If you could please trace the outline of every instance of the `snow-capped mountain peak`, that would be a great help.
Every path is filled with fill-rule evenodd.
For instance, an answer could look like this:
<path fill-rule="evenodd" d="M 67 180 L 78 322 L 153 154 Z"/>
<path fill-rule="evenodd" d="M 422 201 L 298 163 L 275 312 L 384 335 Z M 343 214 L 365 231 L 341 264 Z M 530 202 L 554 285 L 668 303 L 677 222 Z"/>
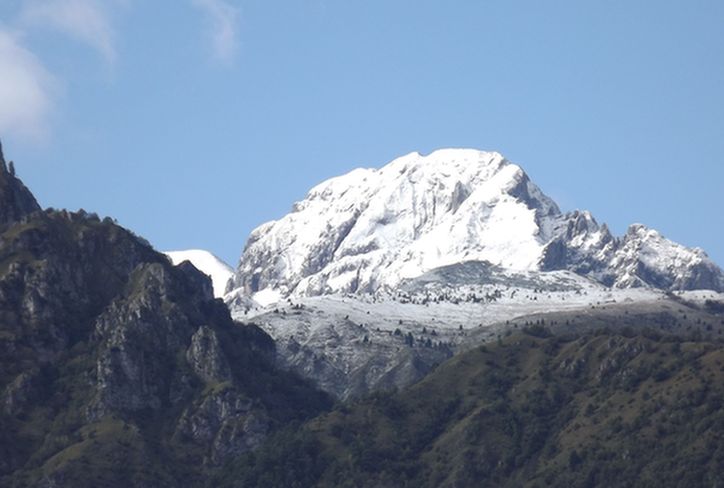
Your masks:
<path fill-rule="evenodd" d="M 417 277 L 432 269 L 468 261 L 483 261 L 506 269 L 536 271 L 567 269 L 596 279 L 607 285 L 624 287 L 648 285 L 664 288 L 724 288 L 722 273 L 700 250 L 688 250 L 641 226 L 633 226 L 625 236 L 617 240 L 605 225 L 599 225 L 590 213 L 578 211 L 566 214 L 530 180 L 524 171 L 498 153 L 469 149 L 442 149 L 425 156 L 418 153 L 407 154 L 378 169 L 358 169 L 314 186 L 303 201 L 295 203 L 292 212 L 278 220 L 264 224 L 252 232 L 230 287 L 245 296 L 282 297 L 293 295 L 315 295 L 342 292 L 372 292 L 396 287 L 402 280 Z"/>
<path fill-rule="evenodd" d="M 648 284 L 665 289 L 688 289 L 701 288 L 721 290 L 722 282 L 722 273 L 701 248 L 688 248 L 667 239 L 657 231 L 642 224 L 632 224 L 621 241 L 620 250 L 611 262 L 613 266 L 625 270 L 625 278 L 617 280 L 616 285 L 621 287 Z"/>

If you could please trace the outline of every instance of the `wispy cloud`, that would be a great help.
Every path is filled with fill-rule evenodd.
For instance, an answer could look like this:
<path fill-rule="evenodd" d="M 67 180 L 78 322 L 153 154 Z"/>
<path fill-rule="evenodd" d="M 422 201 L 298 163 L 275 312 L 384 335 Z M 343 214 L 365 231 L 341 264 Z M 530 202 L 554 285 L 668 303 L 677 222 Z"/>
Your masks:
<path fill-rule="evenodd" d="M 53 28 L 89 46 L 99 52 L 108 64 L 114 64 L 116 57 L 114 42 L 114 33 L 107 9 L 110 2 L 103 3 L 98 0 L 25 0 L 20 17 L 22 23 L 38 27 Z"/>
<path fill-rule="evenodd" d="M 131 0 L 18 0 L 15 15 L 5 24 L 0 23 L 0 135 L 11 134 L 32 139 L 43 138 L 49 131 L 51 117 L 62 83 L 45 68 L 43 59 L 30 50 L 26 39 L 31 38 L 39 31 L 51 29 L 59 32 L 63 37 L 73 39 L 96 51 L 108 65 L 114 65 L 117 57 L 114 24 L 118 10 L 128 8 L 135 2 Z M 214 57 L 222 63 L 232 64 L 239 48 L 239 33 L 241 18 L 241 9 L 230 0 L 189 0 L 204 16 L 208 24 L 208 34 Z"/>
<path fill-rule="evenodd" d="M 48 135 L 50 120 L 61 84 L 44 66 L 43 61 L 27 47 L 24 39 L 38 29 L 53 29 L 96 50 L 108 64 L 114 64 L 116 57 L 114 35 L 108 10 L 113 5 L 120 5 L 126 0 L 23 0 L 13 21 L 7 25 L 0 25 L 0 119 L 0 135 L 10 134 L 24 138 L 41 139 Z"/>
<path fill-rule="evenodd" d="M 238 34 L 241 17 L 240 9 L 224 0 L 191 0 L 192 4 L 204 12 L 209 23 L 209 34 L 212 42 L 214 55 L 218 60 L 229 64 L 233 62 L 235 56 L 239 46 Z"/>
<path fill-rule="evenodd" d="M 0 134 L 15 134 L 22 137 L 41 138 L 47 133 L 47 120 L 52 108 L 52 95 L 55 83 L 52 76 L 48 73 L 34 54 L 23 47 L 16 35 L 6 29 L 0 28 L 0 71 L 2 79 L 0 83 Z"/>

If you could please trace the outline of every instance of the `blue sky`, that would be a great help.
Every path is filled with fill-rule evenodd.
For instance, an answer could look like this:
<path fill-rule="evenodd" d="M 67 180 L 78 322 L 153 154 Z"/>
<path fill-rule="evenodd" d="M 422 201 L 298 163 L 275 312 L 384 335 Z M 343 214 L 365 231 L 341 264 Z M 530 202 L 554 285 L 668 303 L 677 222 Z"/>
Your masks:
<path fill-rule="evenodd" d="M 360 166 L 379 166 L 414 149 L 424 153 L 440 147 L 471 147 L 498 151 L 523 167 L 537 184 L 566 210 L 587 209 L 621 235 L 630 223 L 641 222 L 686 245 L 703 247 L 719 264 L 724 264 L 722 204 L 724 153 L 724 1 L 459 1 L 236 0 L 2 0 L 0 7 L 0 135 L 7 156 L 44 206 L 83 208 L 114 217 L 161 249 L 207 248 L 234 265 L 252 227 L 282 215 L 317 182 Z"/>

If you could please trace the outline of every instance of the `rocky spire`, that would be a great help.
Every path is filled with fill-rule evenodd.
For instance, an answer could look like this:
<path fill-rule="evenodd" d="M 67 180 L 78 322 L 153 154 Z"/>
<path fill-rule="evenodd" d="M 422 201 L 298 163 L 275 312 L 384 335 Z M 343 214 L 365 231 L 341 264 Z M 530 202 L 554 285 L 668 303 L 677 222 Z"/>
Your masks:
<path fill-rule="evenodd" d="M 0 140 L 0 173 L 6 173 L 7 171 L 6 161 L 5 160 L 2 147 L 2 143 Z"/>
<path fill-rule="evenodd" d="M 9 172 L 7 166 L 0 141 L 0 227 L 4 227 L 16 222 L 31 213 L 42 209 L 32 194 L 19 179 Z"/>

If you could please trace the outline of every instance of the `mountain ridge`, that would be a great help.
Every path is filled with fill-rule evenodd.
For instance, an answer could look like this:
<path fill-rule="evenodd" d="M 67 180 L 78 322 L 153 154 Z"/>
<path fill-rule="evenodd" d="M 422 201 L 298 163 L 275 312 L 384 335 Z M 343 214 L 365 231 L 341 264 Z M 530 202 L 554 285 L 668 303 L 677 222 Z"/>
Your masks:
<path fill-rule="evenodd" d="M 549 486 L 582 487 L 635 486 L 651 487 L 718 486 L 722 481 L 723 455 L 720 440 L 724 418 L 721 362 L 724 357 L 722 341 L 702 338 L 702 330 L 684 338 L 657 332 L 654 327 L 640 335 L 624 330 L 615 332 L 602 328 L 578 335 L 558 335 L 540 326 L 530 326 L 492 343 L 474 348 L 442 364 L 421 381 L 404 390 L 375 394 L 351 404 L 342 404 L 333 411 L 270 439 L 258 452 L 243 456 L 220 476 L 216 485 L 234 487 L 250 486 L 283 487 L 294 485 L 313 487 L 533 487 Z"/>
<path fill-rule="evenodd" d="M 0 171 L 0 201 L 18 204 L 3 215 L 11 216 L 0 228 L 0 487 L 152 487 L 205 486 L 209 473 L 244 451 L 258 447 L 266 436 L 281 425 L 314 415 L 329 405 L 329 398 L 297 377 L 275 367 L 275 342 L 256 326 L 234 323 L 224 302 L 214 298 L 211 279 L 185 260 L 175 267 L 169 258 L 153 249 L 147 241 L 109 219 L 82 211 L 40 210 L 28 189 L 9 171 Z"/>
<path fill-rule="evenodd" d="M 189 261 L 199 270 L 211 278 L 214 292 L 214 296 L 218 298 L 223 297 L 228 281 L 233 274 L 233 269 L 218 257 L 211 252 L 199 249 L 186 249 L 188 250 L 169 251 L 165 251 L 164 254 L 169 257 L 174 265 L 178 265 L 185 261 Z"/>

